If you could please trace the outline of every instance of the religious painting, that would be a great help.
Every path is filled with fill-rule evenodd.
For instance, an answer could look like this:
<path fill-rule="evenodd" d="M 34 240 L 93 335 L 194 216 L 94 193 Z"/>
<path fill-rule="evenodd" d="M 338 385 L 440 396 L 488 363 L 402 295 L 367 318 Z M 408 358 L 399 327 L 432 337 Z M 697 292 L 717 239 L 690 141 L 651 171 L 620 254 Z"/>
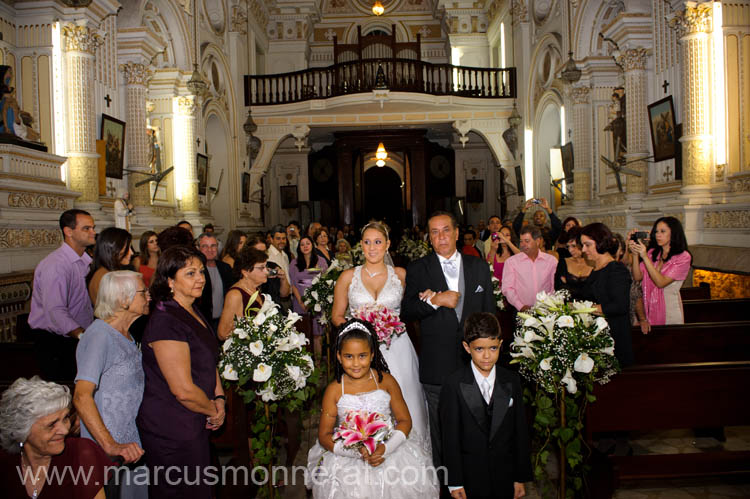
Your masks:
<path fill-rule="evenodd" d="M 281 200 L 281 209 L 298 209 L 298 194 L 296 184 L 291 186 L 280 186 Z"/>
<path fill-rule="evenodd" d="M 241 199 L 242 203 L 249 203 L 250 199 L 250 174 L 246 172 L 242 174 L 242 188 Z"/>
<path fill-rule="evenodd" d="M 483 180 L 467 180 L 466 191 L 466 203 L 484 203 L 483 188 Z"/>
<path fill-rule="evenodd" d="M 523 180 L 523 175 L 522 166 L 518 165 L 514 167 L 515 180 L 516 180 L 517 195 L 522 197 L 525 196 Z"/>
<path fill-rule="evenodd" d="M 105 140 L 105 165 L 106 177 L 121 179 L 123 178 L 123 170 L 125 139 L 125 122 L 102 113 L 101 140 Z"/>
<path fill-rule="evenodd" d="M 672 97 L 671 95 L 652 104 L 648 105 L 648 111 L 651 136 L 655 162 L 662 161 L 667 159 L 674 158 L 678 146 L 676 136 L 675 116 Z"/>
<path fill-rule="evenodd" d="M 206 195 L 208 178 L 208 158 L 205 154 L 197 153 L 196 160 L 196 165 L 198 180 L 198 189 L 199 195 Z"/>
<path fill-rule="evenodd" d="M 573 183 L 574 179 L 573 173 L 574 167 L 574 158 L 573 145 L 571 141 L 561 146 L 561 154 L 563 171 L 565 176 L 565 180 L 567 184 Z"/>

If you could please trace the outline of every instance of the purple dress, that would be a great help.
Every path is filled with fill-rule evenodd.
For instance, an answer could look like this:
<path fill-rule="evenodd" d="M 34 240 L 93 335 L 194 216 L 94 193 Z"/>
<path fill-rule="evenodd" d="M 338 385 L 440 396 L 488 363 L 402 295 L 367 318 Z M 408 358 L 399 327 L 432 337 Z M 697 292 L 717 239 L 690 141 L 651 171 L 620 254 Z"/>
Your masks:
<path fill-rule="evenodd" d="M 291 261 L 289 267 L 289 276 L 291 285 L 296 288 L 302 297 L 305 291 L 310 287 L 314 278 L 329 267 L 324 257 L 322 257 L 313 252 L 313 256 L 317 256 L 317 263 L 312 267 L 316 267 L 321 270 L 313 272 L 308 269 L 300 271 L 297 266 L 297 258 Z M 313 335 L 320 336 L 323 334 L 323 328 L 319 321 L 313 317 Z M 304 315 L 305 313 L 293 294 L 292 296 L 292 308 L 294 312 Z M 319 314 L 313 314 L 316 316 Z"/>
<path fill-rule="evenodd" d="M 192 382 L 203 390 L 209 399 L 213 399 L 216 385 L 216 372 L 219 354 L 218 343 L 214 332 L 209 326 L 205 327 L 174 300 L 159 302 L 151 315 L 143 337 L 142 346 L 143 369 L 145 374 L 145 387 L 137 421 L 148 464 L 152 472 L 148 495 L 153 499 L 170 497 L 181 498 L 211 498 L 211 486 L 204 483 L 197 484 L 196 467 L 210 466 L 209 438 L 211 431 L 205 428 L 206 416 L 189 410 L 177 400 L 171 392 L 157 362 L 151 343 L 162 340 L 187 342 L 190 352 Z M 171 471 L 169 479 L 178 485 L 168 485 L 164 470 L 171 466 L 178 466 L 180 471 Z M 154 472 L 157 466 L 162 466 L 158 473 L 158 484 L 154 485 Z M 194 311 L 206 324 L 210 324 L 194 306 Z"/>

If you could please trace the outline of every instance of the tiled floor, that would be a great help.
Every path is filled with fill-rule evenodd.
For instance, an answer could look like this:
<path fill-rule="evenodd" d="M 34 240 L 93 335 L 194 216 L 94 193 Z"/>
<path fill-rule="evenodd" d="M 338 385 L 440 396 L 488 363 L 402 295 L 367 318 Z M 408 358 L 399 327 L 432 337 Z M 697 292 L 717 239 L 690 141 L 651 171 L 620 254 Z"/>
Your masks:
<path fill-rule="evenodd" d="M 750 480 L 741 480 L 726 478 L 711 478 L 704 479 L 628 482 L 615 492 L 614 499 L 701 499 L 750 498 Z M 725 431 L 727 441 L 723 443 L 711 438 L 696 438 L 691 430 L 676 430 L 648 433 L 633 433 L 630 442 L 635 454 L 682 453 L 693 453 L 720 449 L 733 450 L 750 450 L 750 427 L 728 427 Z M 303 424 L 302 447 L 295 460 L 295 465 L 304 466 L 308 447 L 314 443 L 317 436 L 317 416 L 308 418 Z M 302 499 L 307 496 L 303 485 L 283 487 L 282 497 L 286 499 Z M 527 497 L 532 499 L 541 498 L 534 484 L 527 484 Z"/>

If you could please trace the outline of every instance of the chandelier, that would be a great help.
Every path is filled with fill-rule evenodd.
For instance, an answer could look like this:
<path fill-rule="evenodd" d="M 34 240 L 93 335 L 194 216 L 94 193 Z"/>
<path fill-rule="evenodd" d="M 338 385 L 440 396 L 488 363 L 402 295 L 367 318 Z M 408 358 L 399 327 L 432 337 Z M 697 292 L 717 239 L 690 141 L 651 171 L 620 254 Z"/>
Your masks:
<path fill-rule="evenodd" d="M 208 85 L 203 78 L 198 68 L 199 48 L 197 34 L 197 15 L 196 0 L 193 0 L 193 32 L 195 44 L 195 59 L 193 65 L 194 69 L 190 79 L 186 84 L 189 91 L 192 95 L 201 96 L 205 94 L 208 89 Z"/>
<path fill-rule="evenodd" d="M 376 160 L 376 164 L 379 168 L 385 166 L 385 160 L 388 159 L 388 155 L 383 143 L 384 142 L 380 142 L 376 151 L 375 156 Z"/>
<path fill-rule="evenodd" d="M 372 12 L 377 16 L 379 16 L 383 14 L 385 10 L 383 5 L 380 0 L 375 0 L 375 1 L 372 7 Z"/>

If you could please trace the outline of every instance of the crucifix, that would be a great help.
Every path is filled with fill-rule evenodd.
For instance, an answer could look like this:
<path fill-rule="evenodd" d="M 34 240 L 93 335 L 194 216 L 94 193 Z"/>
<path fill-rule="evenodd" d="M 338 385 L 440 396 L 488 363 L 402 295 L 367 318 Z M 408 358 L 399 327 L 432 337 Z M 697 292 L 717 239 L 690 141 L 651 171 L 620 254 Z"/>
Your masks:
<path fill-rule="evenodd" d="M 666 80 L 665 79 L 662 85 L 665 95 L 667 92 L 668 86 L 670 85 L 668 81 Z"/>
<path fill-rule="evenodd" d="M 196 140 L 198 148 L 200 147 L 200 142 L 201 144 L 200 138 L 197 138 Z"/>
<path fill-rule="evenodd" d="M 111 101 L 112 101 L 111 97 L 107 94 L 104 99 L 107 103 L 107 106 L 109 109 L 110 105 Z"/>

